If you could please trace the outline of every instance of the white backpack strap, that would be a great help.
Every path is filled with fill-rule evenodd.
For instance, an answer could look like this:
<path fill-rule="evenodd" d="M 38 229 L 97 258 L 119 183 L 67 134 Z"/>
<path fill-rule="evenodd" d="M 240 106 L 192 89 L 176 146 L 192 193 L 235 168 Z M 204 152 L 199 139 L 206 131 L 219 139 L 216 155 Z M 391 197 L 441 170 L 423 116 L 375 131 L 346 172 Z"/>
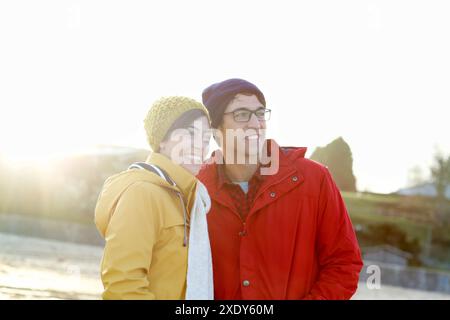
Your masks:
<path fill-rule="evenodd" d="M 134 163 L 127 169 L 140 169 L 147 170 L 156 174 L 170 184 L 175 187 L 177 187 L 176 183 L 173 180 L 170 176 L 157 166 L 155 165 L 142 162 L 137 162 L 139 163 Z M 184 223 L 184 241 L 183 245 L 187 247 L 187 210 L 180 192 L 174 190 L 177 195 L 179 199 L 183 209 Z"/>
<path fill-rule="evenodd" d="M 177 186 L 176 184 L 170 176 L 157 166 L 155 165 L 142 162 L 136 162 L 138 163 L 134 163 L 127 169 L 144 169 L 152 172 L 156 174 L 162 178 L 167 182 L 173 186 Z"/>

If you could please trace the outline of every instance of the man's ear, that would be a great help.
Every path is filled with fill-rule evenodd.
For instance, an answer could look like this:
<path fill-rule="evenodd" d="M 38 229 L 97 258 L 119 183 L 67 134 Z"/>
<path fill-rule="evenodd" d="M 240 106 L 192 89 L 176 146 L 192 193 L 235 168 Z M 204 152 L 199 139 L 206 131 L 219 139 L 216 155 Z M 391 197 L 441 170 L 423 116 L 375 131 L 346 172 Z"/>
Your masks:
<path fill-rule="evenodd" d="M 213 137 L 216 143 L 217 141 L 218 143 L 218 134 L 220 134 L 220 126 L 218 127 L 213 129 Z"/>
<path fill-rule="evenodd" d="M 223 146 L 223 140 L 222 125 L 219 125 L 218 127 L 213 130 L 213 136 L 214 140 L 219 147 L 222 148 Z"/>

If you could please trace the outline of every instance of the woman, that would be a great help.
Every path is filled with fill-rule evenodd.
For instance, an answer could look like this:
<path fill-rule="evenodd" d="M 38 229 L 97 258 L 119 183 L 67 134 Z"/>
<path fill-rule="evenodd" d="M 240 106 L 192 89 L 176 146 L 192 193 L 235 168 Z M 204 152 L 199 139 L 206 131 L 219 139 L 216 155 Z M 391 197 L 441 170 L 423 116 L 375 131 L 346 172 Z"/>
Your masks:
<path fill-rule="evenodd" d="M 103 299 L 213 299 L 211 255 L 206 220 L 206 215 L 210 205 L 210 200 L 205 188 L 195 177 L 202 161 L 206 156 L 210 138 L 209 134 L 210 122 L 208 112 L 202 104 L 192 99 L 184 97 L 168 97 L 155 101 L 144 122 L 148 140 L 153 151 L 145 163 L 134 164 L 128 170 L 115 175 L 107 179 L 98 200 L 95 213 L 95 221 L 98 229 L 106 241 L 101 268 L 101 276 L 104 287 Z"/>

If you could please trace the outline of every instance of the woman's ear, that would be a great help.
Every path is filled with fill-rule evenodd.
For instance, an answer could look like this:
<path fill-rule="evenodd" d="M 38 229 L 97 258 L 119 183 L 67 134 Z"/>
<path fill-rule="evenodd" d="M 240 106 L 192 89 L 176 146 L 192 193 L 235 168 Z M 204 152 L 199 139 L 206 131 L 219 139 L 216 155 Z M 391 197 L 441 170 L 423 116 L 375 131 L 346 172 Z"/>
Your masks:
<path fill-rule="evenodd" d="M 166 147 L 166 143 L 167 142 L 164 141 L 160 142 L 159 149 L 158 153 L 159 151 L 159 153 L 163 153 Z"/>

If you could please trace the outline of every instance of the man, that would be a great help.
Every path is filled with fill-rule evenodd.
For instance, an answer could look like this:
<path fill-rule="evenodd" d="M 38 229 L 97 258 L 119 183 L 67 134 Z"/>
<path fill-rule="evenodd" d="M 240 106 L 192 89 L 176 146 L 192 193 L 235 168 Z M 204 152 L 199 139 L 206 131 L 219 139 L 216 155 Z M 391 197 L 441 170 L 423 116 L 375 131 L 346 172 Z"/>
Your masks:
<path fill-rule="evenodd" d="M 212 203 L 208 218 L 213 264 L 215 299 L 350 299 L 356 290 L 362 263 L 359 247 L 350 219 L 339 191 L 326 167 L 305 157 L 306 148 L 281 148 L 272 140 L 265 140 L 266 121 L 271 117 L 263 94 L 253 83 L 240 79 L 230 79 L 213 85 L 203 91 L 203 103 L 207 107 L 220 149 L 214 153 L 208 164 L 203 166 L 198 176 L 208 189 Z M 262 161 L 264 152 L 268 153 L 269 161 Z M 266 141 L 261 145 L 255 148 L 255 141 Z M 268 175 L 262 172 L 269 167 L 273 167 Z M 232 133 L 244 131 L 245 135 Z"/>

